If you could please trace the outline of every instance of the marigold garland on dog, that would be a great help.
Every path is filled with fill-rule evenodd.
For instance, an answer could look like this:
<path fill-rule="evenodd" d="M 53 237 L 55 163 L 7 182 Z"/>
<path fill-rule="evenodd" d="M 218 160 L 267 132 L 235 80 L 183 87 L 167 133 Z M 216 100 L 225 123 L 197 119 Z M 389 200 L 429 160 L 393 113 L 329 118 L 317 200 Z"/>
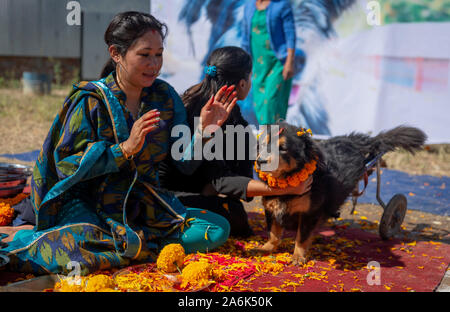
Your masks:
<path fill-rule="evenodd" d="M 305 164 L 304 168 L 300 171 L 291 175 L 286 178 L 275 178 L 268 174 L 258 169 L 256 162 L 255 161 L 254 169 L 258 174 L 261 180 L 267 182 L 270 187 L 285 188 L 289 186 L 296 187 L 301 183 L 307 180 L 310 175 L 316 170 L 317 160 L 313 160 Z"/>

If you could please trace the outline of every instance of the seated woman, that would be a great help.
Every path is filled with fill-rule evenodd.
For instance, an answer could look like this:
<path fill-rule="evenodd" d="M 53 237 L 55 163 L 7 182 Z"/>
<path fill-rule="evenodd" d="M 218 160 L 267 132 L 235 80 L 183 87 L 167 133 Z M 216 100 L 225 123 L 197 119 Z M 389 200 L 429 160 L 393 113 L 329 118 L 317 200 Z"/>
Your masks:
<path fill-rule="evenodd" d="M 219 215 L 182 205 L 173 194 L 160 188 L 157 171 L 159 163 L 166 158 L 173 142 L 178 139 L 171 136 L 171 129 L 178 125 L 187 125 L 185 109 L 179 96 L 169 84 L 157 78 L 163 63 L 163 42 L 166 32 L 166 26 L 147 13 L 125 12 L 115 16 L 106 31 L 105 38 L 111 58 L 99 81 L 81 82 L 73 88 L 53 123 L 36 163 L 32 178 L 32 194 L 31 199 L 36 217 L 36 224 L 33 230 L 20 230 L 6 248 L 2 249 L 10 258 L 10 269 L 18 272 L 45 273 L 67 273 L 74 261 L 80 265 L 81 274 L 130 264 L 132 260 L 144 262 L 155 261 L 160 248 L 169 243 L 181 243 L 187 253 L 212 250 L 227 241 L 230 229 L 227 220 Z M 233 95 L 222 90 L 200 112 L 204 127 L 210 125 L 221 126 L 236 103 Z M 186 174 L 192 173 L 202 162 L 189 159 L 193 146 L 203 140 L 196 135 L 180 161 L 174 162 L 175 167 Z"/>
<path fill-rule="evenodd" d="M 245 140 L 245 146 L 237 146 L 240 140 L 234 139 L 234 150 L 235 154 L 233 160 L 226 160 L 226 143 L 222 153 L 222 160 L 204 160 L 197 170 L 190 176 L 185 175 L 176 168 L 168 157 L 160 164 L 159 169 L 160 182 L 163 187 L 174 191 L 179 200 L 185 205 L 210 210 L 225 217 L 230 223 L 232 236 L 248 237 L 253 233 L 248 223 L 248 218 L 241 201 L 249 201 L 256 196 L 291 194 L 301 194 L 308 191 L 311 183 L 310 179 L 296 187 L 288 187 L 284 189 L 271 188 L 263 182 L 253 179 L 253 164 L 247 151 L 245 160 L 236 160 L 238 148 L 247 148 L 250 142 L 247 132 Z M 186 109 L 190 128 L 193 129 L 195 124 L 194 118 L 200 116 L 203 109 L 213 95 L 224 86 L 233 86 L 238 100 L 246 99 L 251 87 L 252 63 L 250 55 L 241 48 L 229 46 L 217 49 L 212 52 L 207 61 L 206 74 L 202 82 L 189 88 L 183 95 L 182 99 Z M 222 127 L 224 134 L 227 125 L 247 127 L 248 123 L 241 114 L 239 106 L 235 105 L 229 117 Z"/>

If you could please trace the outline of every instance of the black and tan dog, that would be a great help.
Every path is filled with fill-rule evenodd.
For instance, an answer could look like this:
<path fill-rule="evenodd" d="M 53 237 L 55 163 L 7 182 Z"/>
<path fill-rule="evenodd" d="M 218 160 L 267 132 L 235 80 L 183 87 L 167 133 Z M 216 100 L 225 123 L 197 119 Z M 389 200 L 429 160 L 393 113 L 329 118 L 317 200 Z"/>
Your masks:
<path fill-rule="evenodd" d="M 258 250 L 269 252 L 275 251 L 282 238 L 283 229 L 296 230 L 295 245 L 292 259 L 294 264 L 303 264 L 306 260 L 306 254 L 312 240 L 312 232 L 324 221 L 331 217 L 338 217 L 340 207 L 355 188 L 364 174 L 366 162 L 378 155 L 398 148 L 402 148 L 412 153 L 421 147 L 426 140 L 426 136 L 420 129 L 404 126 L 400 126 L 373 137 L 355 132 L 345 136 L 339 136 L 323 141 L 315 141 L 309 134 L 301 134 L 301 129 L 285 123 L 278 123 L 280 131 L 276 133 L 268 132 L 264 140 L 265 144 L 270 144 L 275 139 L 279 154 L 258 155 L 256 162 L 256 167 L 259 171 L 263 163 L 267 165 L 279 156 L 277 168 L 269 172 L 264 172 L 275 178 L 286 178 L 299 171 L 308 163 L 313 160 L 317 161 L 316 169 L 313 174 L 313 182 L 310 191 L 301 196 L 285 196 L 263 197 L 263 202 L 269 234 L 269 241 Z"/>

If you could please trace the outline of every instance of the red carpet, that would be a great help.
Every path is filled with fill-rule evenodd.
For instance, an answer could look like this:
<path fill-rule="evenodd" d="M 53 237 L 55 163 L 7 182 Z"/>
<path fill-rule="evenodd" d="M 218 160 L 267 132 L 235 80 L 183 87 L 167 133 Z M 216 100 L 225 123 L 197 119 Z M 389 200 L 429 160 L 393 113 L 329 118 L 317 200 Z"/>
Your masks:
<path fill-rule="evenodd" d="M 317 292 L 326 291 L 362 291 L 366 292 L 395 291 L 408 291 L 427 292 L 432 291 L 437 287 L 445 272 L 450 260 L 450 246 L 431 242 L 413 242 L 409 243 L 396 240 L 385 242 L 375 235 L 356 229 L 338 230 L 335 236 L 329 237 L 321 235 L 316 240 L 316 244 L 312 251 L 313 259 L 303 268 L 287 265 L 283 272 L 275 276 L 268 274 L 256 278 L 244 285 L 255 291 L 313 291 Z M 375 273 L 375 269 L 370 270 L 366 267 L 370 261 L 376 261 L 380 264 L 379 277 L 380 285 L 369 285 L 367 279 L 370 272 Z M 369 276 L 369 280 L 374 281 L 376 279 Z"/>
<path fill-rule="evenodd" d="M 288 264 L 280 274 L 266 274 L 251 277 L 240 283 L 230 290 L 263 291 L 304 291 L 317 292 L 340 291 L 387 292 L 385 291 L 403 292 L 407 291 L 426 292 L 433 291 L 439 284 L 450 262 L 450 245 L 431 241 L 407 241 L 400 239 L 384 241 L 377 235 L 359 229 L 331 226 L 320 231 L 315 239 L 310 252 L 310 261 L 304 267 L 298 267 Z M 293 238 L 286 238 L 280 251 L 293 253 Z M 251 218 L 256 226 L 262 223 L 262 215 L 251 213 Z M 379 263 L 379 271 L 372 267 L 370 271 L 367 264 L 373 260 Z M 379 272 L 379 284 L 374 276 Z"/>

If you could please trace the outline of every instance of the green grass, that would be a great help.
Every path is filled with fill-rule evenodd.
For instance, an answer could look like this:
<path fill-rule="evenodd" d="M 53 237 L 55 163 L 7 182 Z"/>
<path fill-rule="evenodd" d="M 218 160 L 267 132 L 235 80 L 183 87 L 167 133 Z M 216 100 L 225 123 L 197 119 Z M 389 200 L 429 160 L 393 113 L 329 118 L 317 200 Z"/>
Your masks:
<path fill-rule="evenodd" d="M 42 144 L 55 116 L 58 112 L 62 105 L 66 96 L 70 90 L 72 86 L 53 87 L 51 94 L 45 95 L 24 95 L 20 86 L 10 84 L 10 88 L 0 88 L 0 138 L 7 138 L 0 141 L 0 154 L 7 153 L 18 153 L 41 148 Z"/>
<path fill-rule="evenodd" d="M 57 111 L 64 101 L 64 96 L 51 94 L 51 95 L 34 96 L 21 94 L 21 90 L 7 89 L 0 89 L 0 118 L 14 118 L 19 115 L 25 118 L 31 118 L 36 120 L 36 122 L 45 122 L 53 119 Z"/>

